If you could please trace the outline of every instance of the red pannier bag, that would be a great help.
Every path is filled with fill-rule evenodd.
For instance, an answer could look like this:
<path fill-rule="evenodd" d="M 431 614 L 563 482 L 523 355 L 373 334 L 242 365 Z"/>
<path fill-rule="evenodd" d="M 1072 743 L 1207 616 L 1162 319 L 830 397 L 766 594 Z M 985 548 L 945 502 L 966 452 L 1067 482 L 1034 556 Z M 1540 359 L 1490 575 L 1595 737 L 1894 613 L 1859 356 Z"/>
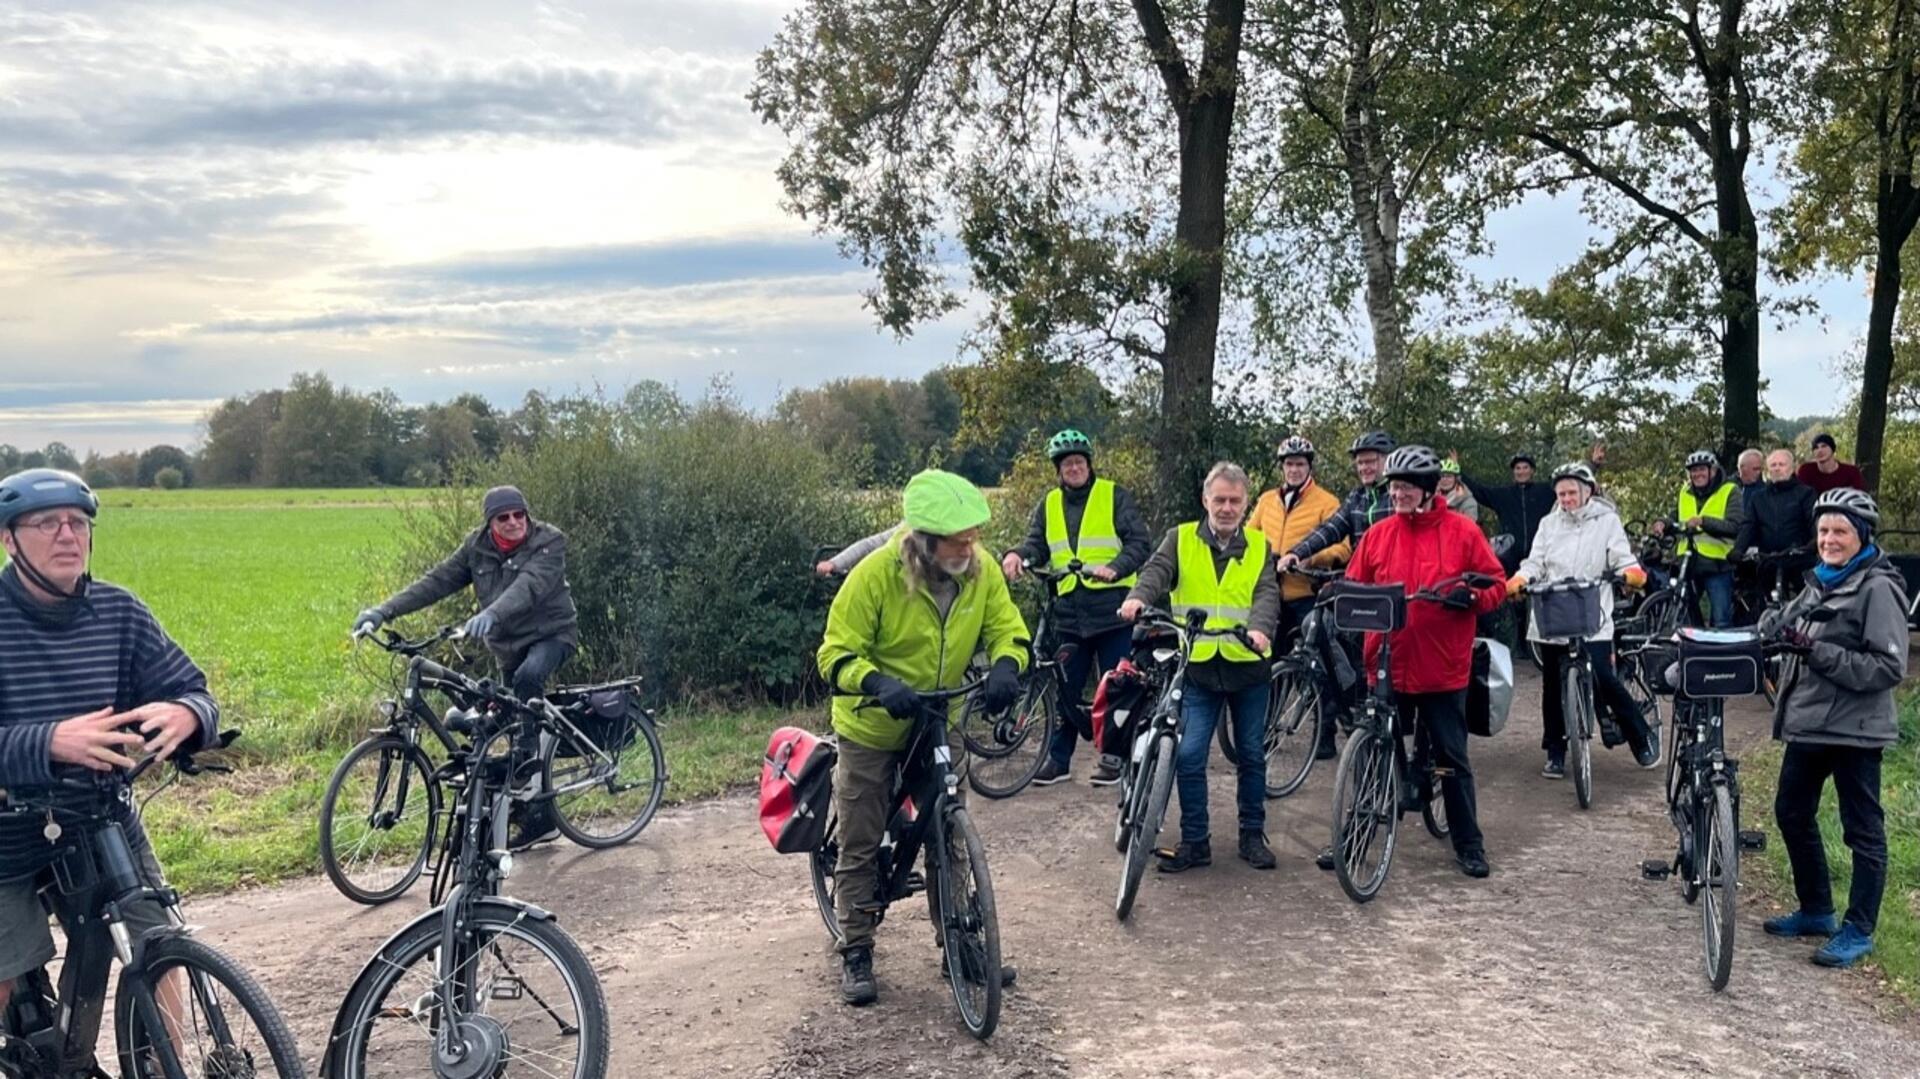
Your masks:
<path fill-rule="evenodd" d="M 832 797 L 832 774 L 837 757 L 836 747 L 801 728 L 783 727 L 774 732 L 766 751 L 760 783 L 759 810 L 761 828 L 777 853 L 807 853 L 818 849 L 825 834 Z"/>
<path fill-rule="evenodd" d="M 1124 757 L 1129 750 L 1128 742 L 1138 713 L 1145 706 L 1150 686 L 1147 680 L 1130 659 L 1122 659 L 1120 663 L 1101 677 L 1096 690 L 1092 711 L 1093 740 L 1097 750 L 1102 754 Z"/>

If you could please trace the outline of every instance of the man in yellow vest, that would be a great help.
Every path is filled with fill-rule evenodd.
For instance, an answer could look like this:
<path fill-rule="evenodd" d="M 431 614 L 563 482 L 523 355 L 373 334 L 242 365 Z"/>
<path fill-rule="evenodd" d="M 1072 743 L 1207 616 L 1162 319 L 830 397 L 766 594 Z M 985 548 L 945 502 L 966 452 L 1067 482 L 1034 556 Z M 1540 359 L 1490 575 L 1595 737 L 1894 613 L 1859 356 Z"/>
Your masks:
<path fill-rule="evenodd" d="M 1083 576 L 1062 579 L 1052 622 L 1063 644 L 1071 649 L 1061 671 L 1066 684 L 1059 703 L 1060 721 L 1052 735 L 1048 756 L 1031 782 L 1042 787 L 1069 779 L 1071 757 L 1079 739 L 1092 737 L 1091 722 L 1082 703 L 1085 684 L 1096 665 L 1102 673 L 1115 667 L 1129 652 L 1130 628 L 1116 613 L 1137 570 L 1151 552 L 1151 536 L 1133 498 L 1123 487 L 1094 475 L 1091 439 L 1071 427 L 1055 434 L 1046 447 L 1060 481 L 1035 507 L 1026 539 L 1002 558 L 1002 569 L 1009 581 L 1017 579 L 1029 565 L 1063 569 L 1076 559 L 1085 567 Z M 1102 755 L 1088 783 L 1103 787 L 1118 782 L 1119 758 Z"/>
<path fill-rule="evenodd" d="M 1714 628 L 1731 627 L 1733 616 L 1734 581 L 1730 561 L 1745 511 L 1740 486 L 1726 478 L 1717 457 L 1707 449 L 1691 453 L 1684 463 L 1689 481 L 1679 491 L 1676 521 L 1680 527 L 1699 530 L 1700 534 L 1679 539 L 1675 555 L 1696 554 L 1690 576 L 1698 592 L 1704 591 L 1708 599 L 1710 625 Z M 1665 533 L 1669 523 L 1656 520 L 1653 527 L 1656 533 Z M 1689 597 L 1689 603 L 1697 603 L 1697 598 Z"/>
<path fill-rule="evenodd" d="M 1179 615 L 1198 607 L 1210 611 L 1207 628 L 1246 627 L 1252 649 L 1231 638 L 1207 638 L 1195 645 L 1182 693 L 1183 726 L 1175 767 L 1181 812 L 1181 838 L 1177 849 L 1160 863 L 1161 871 L 1174 873 L 1211 864 L 1206 769 L 1210 746 L 1223 707 L 1230 707 L 1240 747 L 1262 746 L 1269 694 L 1271 639 L 1278 621 L 1281 597 L 1266 536 L 1243 525 L 1250 500 L 1250 480 L 1240 466 L 1221 461 L 1209 471 L 1202 491 L 1207 517 L 1171 529 L 1145 566 L 1118 613 L 1131 622 L 1147 604 L 1166 605 Z M 1273 869 L 1276 862 L 1263 834 L 1265 810 L 1265 758 L 1260 752 L 1242 752 L 1237 765 L 1239 856 L 1257 869 Z"/>

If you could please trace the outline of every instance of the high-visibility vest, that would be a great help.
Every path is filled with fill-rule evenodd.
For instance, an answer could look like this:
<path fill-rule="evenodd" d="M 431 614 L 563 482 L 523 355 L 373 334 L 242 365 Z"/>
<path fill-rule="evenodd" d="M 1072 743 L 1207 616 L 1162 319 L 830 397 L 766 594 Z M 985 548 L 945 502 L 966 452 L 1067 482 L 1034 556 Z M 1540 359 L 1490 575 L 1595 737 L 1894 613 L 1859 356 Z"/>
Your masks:
<path fill-rule="evenodd" d="M 1683 523 L 1695 517 L 1724 519 L 1727 515 L 1729 502 L 1736 485 L 1725 481 L 1706 501 L 1704 508 L 1696 499 L 1690 486 L 1682 486 L 1678 498 L 1679 520 Z M 1683 537 L 1676 546 L 1676 553 L 1684 555 L 1691 549 L 1704 557 L 1724 560 L 1732 553 L 1734 540 L 1709 536 L 1704 533 L 1690 540 Z"/>
<path fill-rule="evenodd" d="M 1094 479 L 1084 507 L 1077 538 L 1069 541 L 1063 490 L 1057 486 L 1045 497 L 1046 528 L 1050 565 L 1061 569 L 1077 558 L 1087 570 L 1109 563 L 1119 557 L 1123 546 L 1114 521 L 1114 485 L 1110 480 Z M 1128 588 L 1138 581 L 1135 575 L 1109 582 L 1086 580 L 1070 576 L 1059 581 L 1059 591 L 1062 596 L 1080 587 L 1099 589 Z"/>
<path fill-rule="evenodd" d="M 1206 611 L 1205 627 L 1214 630 L 1246 625 L 1251 619 L 1256 587 L 1268 553 L 1264 534 L 1256 529 L 1242 529 L 1246 547 L 1239 557 L 1228 562 L 1222 574 L 1216 576 L 1212 546 L 1199 535 L 1199 522 L 1189 522 L 1178 527 L 1178 580 L 1168 600 L 1175 615 L 1182 618 L 1195 607 Z M 1202 662 L 1218 656 L 1232 662 L 1255 662 L 1262 657 L 1232 637 L 1208 637 L 1197 642 L 1192 653 L 1192 662 Z"/>

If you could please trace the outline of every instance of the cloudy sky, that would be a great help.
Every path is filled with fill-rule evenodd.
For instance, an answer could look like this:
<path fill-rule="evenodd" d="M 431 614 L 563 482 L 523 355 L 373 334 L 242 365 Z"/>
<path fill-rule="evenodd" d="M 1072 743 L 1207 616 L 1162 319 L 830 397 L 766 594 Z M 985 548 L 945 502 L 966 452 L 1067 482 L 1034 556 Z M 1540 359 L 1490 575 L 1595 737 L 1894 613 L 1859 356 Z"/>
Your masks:
<path fill-rule="evenodd" d="M 769 404 L 783 389 L 845 374 L 919 374 L 954 355 L 965 316 L 923 330 L 904 344 L 876 331 L 858 300 L 866 276 L 780 209 L 772 172 L 783 146 L 745 107 L 754 56 L 791 5 L 777 0 L 634 0 L 561 4 L 521 0 L 196 3 L 14 2 L 0 9 L 0 443 L 37 446 L 52 438 L 105 450 L 193 438 L 198 415 L 223 395 L 282 384 L 292 371 L 320 369 L 359 389 L 387 386 L 418 402 L 472 389 L 509 404 L 531 387 L 562 391 L 655 377 L 693 393 L 724 372 L 751 405 Z M 1827 360 L 1850 344 L 1866 313 L 1860 284 L 1832 281 L 1819 294 L 1828 324 L 1808 320 L 1766 336 L 1764 365 L 1775 409 L 1795 415 L 1837 403 Z M 1573 199 L 1524 205 L 1497 222 L 1493 273 L 1541 280 L 1576 251 L 1584 234 Z"/>

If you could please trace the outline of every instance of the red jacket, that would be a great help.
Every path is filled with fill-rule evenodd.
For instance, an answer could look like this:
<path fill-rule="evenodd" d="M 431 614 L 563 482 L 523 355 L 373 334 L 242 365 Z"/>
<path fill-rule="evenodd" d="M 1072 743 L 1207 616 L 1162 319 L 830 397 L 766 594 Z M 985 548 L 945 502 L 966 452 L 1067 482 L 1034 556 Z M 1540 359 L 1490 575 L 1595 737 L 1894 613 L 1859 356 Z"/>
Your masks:
<path fill-rule="evenodd" d="M 1409 594 L 1465 572 L 1482 573 L 1500 582 L 1504 570 L 1478 526 L 1459 513 L 1446 512 L 1444 498 L 1436 498 L 1432 509 L 1412 514 L 1395 514 L 1368 529 L 1347 569 L 1347 579 L 1369 583 L 1404 583 Z M 1503 583 L 1477 591 L 1473 610 L 1454 610 L 1432 602 L 1410 602 L 1404 627 L 1393 635 L 1391 676 L 1395 690 L 1404 693 L 1436 693 L 1463 690 L 1471 679 L 1471 659 L 1477 614 L 1495 611 L 1505 600 Z M 1365 655 L 1370 678 L 1381 643 L 1379 634 L 1366 635 Z"/>

